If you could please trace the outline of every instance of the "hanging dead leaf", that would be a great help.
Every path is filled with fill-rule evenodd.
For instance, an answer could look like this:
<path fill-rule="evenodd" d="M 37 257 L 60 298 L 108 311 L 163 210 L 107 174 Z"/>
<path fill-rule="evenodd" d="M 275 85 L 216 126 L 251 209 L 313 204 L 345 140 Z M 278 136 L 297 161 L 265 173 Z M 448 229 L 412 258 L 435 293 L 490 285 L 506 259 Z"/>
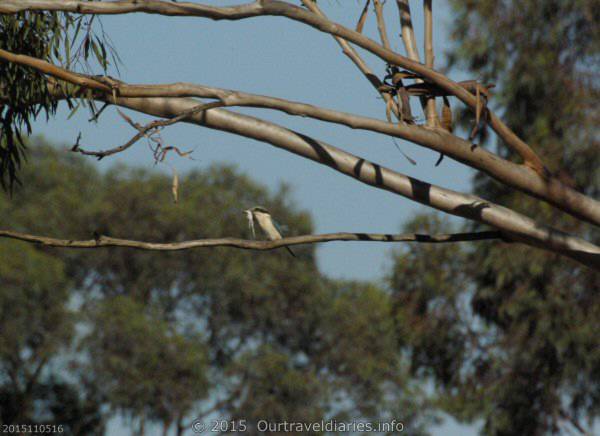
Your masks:
<path fill-rule="evenodd" d="M 441 118 L 441 124 L 444 129 L 451 133 L 453 132 L 453 119 L 452 112 L 449 100 L 446 96 L 443 96 L 443 102 Z"/>
<path fill-rule="evenodd" d="M 409 156 L 401 149 L 399 145 L 394 138 L 392 138 L 394 143 L 396 147 L 400 152 L 411 164 L 416 166 L 417 164 L 417 162 Z"/>
<path fill-rule="evenodd" d="M 392 115 L 391 117 L 392 108 L 395 103 L 393 97 L 392 97 L 387 101 L 386 108 L 386 117 L 388 121 L 388 122 L 392 123 Z"/>
<path fill-rule="evenodd" d="M 178 203 L 179 195 L 179 177 L 177 172 L 175 168 L 173 166 L 172 169 L 173 173 L 172 186 L 172 192 L 174 203 Z"/>

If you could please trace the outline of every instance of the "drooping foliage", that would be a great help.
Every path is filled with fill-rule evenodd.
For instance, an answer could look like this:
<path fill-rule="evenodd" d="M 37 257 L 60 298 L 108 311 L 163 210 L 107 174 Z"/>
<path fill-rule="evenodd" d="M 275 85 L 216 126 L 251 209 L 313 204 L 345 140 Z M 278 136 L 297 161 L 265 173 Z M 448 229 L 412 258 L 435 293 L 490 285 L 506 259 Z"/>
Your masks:
<path fill-rule="evenodd" d="M 93 24 L 100 19 L 54 12 L 26 12 L 13 15 L 0 15 L 0 48 L 15 54 L 26 55 L 67 67 L 76 64 L 81 64 L 85 67 L 93 59 L 106 71 L 110 63 L 117 63 L 118 57 L 104 31 L 95 32 Z M 51 92 L 49 82 L 45 76 L 33 69 L 10 62 L 0 62 L 0 184 L 4 190 L 11 190 L 15 182 L 19 181 L 18 173 L 21 163 L 26 157 L 24 138 L 31 133 L 31 124 L 42 114 L 49 117 L 55 113 L 57 108 L 56 89 Z M 86 101 L 74 102 L 68 99 L 67 104 L 74 109 Z"/>

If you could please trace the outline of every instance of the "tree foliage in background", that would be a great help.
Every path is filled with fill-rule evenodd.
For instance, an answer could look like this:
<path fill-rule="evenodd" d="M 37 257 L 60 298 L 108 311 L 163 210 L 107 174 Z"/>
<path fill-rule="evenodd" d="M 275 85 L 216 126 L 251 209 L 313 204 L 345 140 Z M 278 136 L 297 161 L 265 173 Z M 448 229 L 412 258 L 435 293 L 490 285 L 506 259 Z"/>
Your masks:
<path fill-rule="evenodd" d="M 48 372 L 48 365 L 59 356 L 68 354 L 73 339 L 76 313 L 68 307 L 69 280 L 64 270 L 64 263 L 52 256 L 21 244 L 8 243 L 0 246 L 0 332 L 0 422 L 5 423 L 32 423 L 66 425 L 77 434 L 96 434 L 102 426 L 98 404 L 84 386 L 72 385 L 60 371 Z M 31 419 L 37 414 L 38 420 Z"/>
<path fill-rule="evenodd" d="M 597 333 L 600 329 L 599 274 L 572 264 L 566 264 L 553 255 L 518 246 L 505 249 L 493 244 L 481 244 L 476 247 L 413 247 L 397 254 L 391 282 L 394 289 L 401 336 L 409 339 L 401 344 L 411 353 L 413 372 L 436 381 L 442 406 L 456 417 L 467 420 L 484 419 L 483 433 L 492 435 L 560 433 L 567 428 L 581 432 L 600 414 L 600 351 Z M 591 195 L 597 195 L 600 187 L 600 144 L 598 140 L 599 99 L 598 76 L 600 57 L 599 5 L 597 1 L 475 1 L 455 0 L 453 6 L 458 18 L 453 26 L 454 47 L 449 56 L 451 66 L 465 68 L 498 85 L 494 98 L 511 128 L 538 150 L 553 168 L 563 168 L 562 179 Z M 474 180 L 475 190 L 505 205 L 588 236 L 590 240 L 600 240 L 591 227 L 558 214 L 551 208 L 533 201 L 478 175 Z M 409 229 L 433 231 L 448 226 L 434 216 L 422 216 L 409 225 Z M 504 154 L 508 153 L 489 138 L 487 145 Z M 419 327 L 404 331 L 408 325 Z"/>
<path fill-rule="evenodd" d="M 182 432 L 197 418 L 216 417 L 248 420 L 249 434 L 258 434 L 256 423 L 259 419 L 313 421 L 335 417 L 378 419 L 401 416 L 410 434 L 424 434 L 424 426 L 432 417 L 423 393 L 409 379 L 404 362 L 395 350 L 396 336 L 391 319 L 391 303 L 386 293 L 375 285 L 328 280 L 316 268 L 313 248 L 298 248 L 296 260 L 283 250 L 261 253 L 220 248 L 216 262 L 214 251 L 205 249 L 168 253 L 145 252 L 126 249 L 91 251 L 55 250 L 15 242 L 0 245 L 5 254 L 0 273 L 0 390 L 14 408 L 3 408 L 2 423 L 68 422 L 67 434 L 102 433 L 107 419 L 117 413 L 127 418 L 139 433 L 152 422 Z M 46 146 L 30 148 L 32 162 L 23 170 L 28 183 L 0 200 L 0 219 L 10 225 L 45 234 L 72 234 L 83 237 L 95 231 L 114 236 L 127 235 L 146 240 L 167 241 L 249 233 L 242 208 L 265 203 L 296 232 L 309 232 L 312 225 L 309 216 L 292 208 L 286 186 L 273 195 L 231 167 L 215 166 L 183 176 L 181 202 L 172 207 L 169 177 L 153 172 L 119 166 L 102 175 L 80 159 Z M 60 387 L 75 399 L 51 400 L 43 394 L 49 379 L 55 391 Z M 73 403 L 70 421 L 63 418 Z M 37 378 L 31 376 L 39 368 Z"/>

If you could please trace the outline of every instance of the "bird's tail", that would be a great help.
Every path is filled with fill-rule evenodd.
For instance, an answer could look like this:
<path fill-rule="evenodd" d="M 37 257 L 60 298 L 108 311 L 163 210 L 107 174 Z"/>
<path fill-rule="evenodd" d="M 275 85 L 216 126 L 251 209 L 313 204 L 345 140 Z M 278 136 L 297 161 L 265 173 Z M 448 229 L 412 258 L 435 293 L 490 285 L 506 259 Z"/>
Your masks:
<path fill-rule="evenodd" d="M 297 257 L 290 247 L 286 245 L 285 247 L 290 254 L 294 257 Z"/>

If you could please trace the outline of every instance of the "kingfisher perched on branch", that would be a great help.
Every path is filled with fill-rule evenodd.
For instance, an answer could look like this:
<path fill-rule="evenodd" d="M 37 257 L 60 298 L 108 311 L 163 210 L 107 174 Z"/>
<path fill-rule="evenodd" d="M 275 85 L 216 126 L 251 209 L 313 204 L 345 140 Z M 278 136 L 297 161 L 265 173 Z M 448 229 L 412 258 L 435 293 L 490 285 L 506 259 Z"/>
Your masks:
<path fill-rule="evenodd" d="M 282 233 L 279 227 L 266 208 L 258 206 L 244 211 L 247 217 L 250 228 L 254 237 L 256 237 L 254 226 L 254 222 L 255 220 L 267 238 L 272 241 L 282 239 Z M 289 246 L 284 246 L 292 256 L 296 257 L 296 256 Z"/>

